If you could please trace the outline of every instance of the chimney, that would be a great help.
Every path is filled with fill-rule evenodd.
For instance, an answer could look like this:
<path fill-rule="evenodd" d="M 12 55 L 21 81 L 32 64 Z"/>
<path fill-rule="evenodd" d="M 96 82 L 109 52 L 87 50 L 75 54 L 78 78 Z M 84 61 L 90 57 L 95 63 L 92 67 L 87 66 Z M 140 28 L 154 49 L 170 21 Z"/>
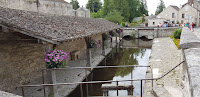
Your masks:
<path fill-rule="evenodd" d="M 188 2 L 191 6 L 192 5 L 194 4 L 194 0 L 188 0 Z"/>

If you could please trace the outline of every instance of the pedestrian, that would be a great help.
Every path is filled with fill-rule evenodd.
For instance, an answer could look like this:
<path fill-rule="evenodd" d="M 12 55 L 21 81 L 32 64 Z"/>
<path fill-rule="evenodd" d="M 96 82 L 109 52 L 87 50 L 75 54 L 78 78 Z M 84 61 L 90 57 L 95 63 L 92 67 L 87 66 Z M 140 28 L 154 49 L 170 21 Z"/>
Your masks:
<path fill-rule="evenodd" d="M 194 31 L 194 27 L 195 25 L 192 21 L 192 31 Z"/>
<path fill-rule="evenodd" d="M 129 27 L 127 26 L 129 25 L 127 21 L 126 20 L 125 27 Z"/>

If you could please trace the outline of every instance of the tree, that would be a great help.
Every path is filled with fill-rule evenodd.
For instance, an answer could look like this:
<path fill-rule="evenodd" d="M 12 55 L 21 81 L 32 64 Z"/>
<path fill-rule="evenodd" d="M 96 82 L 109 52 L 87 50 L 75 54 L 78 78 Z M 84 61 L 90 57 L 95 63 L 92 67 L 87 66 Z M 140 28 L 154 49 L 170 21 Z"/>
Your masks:
<path fill-rule="evenodd" d="M 160 13 L 166 8 L 164 3 L 163 0 L 160 0 L 160 2 L 157 7 L 155 14 L 156 15 L 158 15 Z"/>
<path fill-rule="evenodd" d="M 147 17 L 148 15 L 148 10 L 146 8 L 144 3 L 142 1 L 139 7 L 140 16 L 146 15 Z"/>
<path fill-rule="evenodd" d="M 138 9 L 139 7 L 140 1 L 138 0 L 125 0 L 127 1 L 129 5 L 129 9 L 130 13 L 129 22 L 131 22 L 132 21 L 134 17 L 138 17 L 141 16 L 141 15 Z"/>
<path fill-rule="evenodd" d="M 94 18 L 103 18 L 104 16 L 103 17 L 103 13 L 102 9 L 98 11 L 99 12 L 94 13 Z M 93 14 L 91 14 L 91 17 L 93 17 Z"/>
<path fill-rule="evenodd" d="M 116 10 L 111 11 L 113 12 L 108 13 L 105 17 L 105 19 L 110 21 L 116 23 L 120 24 L 122 22 L 123 18 L 124 17 L 120 15 L 122 14 L 118 11 Z"/>
<path fill-rule="evenodd" d="M 77 9 L 80 7 L 79 4 L 80 3 L 76 0 L 71 0 L 73 8 L 74 9 L 76 10 Z"/>
<path fill-rule="evenodd" d="M 125 0 L 114 0 L 115 7 L 114 5 L 115 10 L 119 11 L 124 18 L 123 21 L 129 21 L 130 13 L 129 9 L 129 5 L 127 1 Z"/>
<path fill-rule="evenodd" d="M 113 2 L 114 4 L 113 0 L 104 0 L 104 4 L 102 9 L 103 13 L 103 16 L 106 16 L 108 13 L 113 11 L 114 9 L 114 8 L 113 4 L 114 6 Z"/>
<path fill-rule="evenodd" d="M 86 8 L 87 8 L 91 11 L 93 12 L 93 8 L 94 8 L 94 12 L 98 12 L 102 7 L 102 2 L 101 4 L 100 0 L 88 0 L 88 2 L 86 6 Z"/>

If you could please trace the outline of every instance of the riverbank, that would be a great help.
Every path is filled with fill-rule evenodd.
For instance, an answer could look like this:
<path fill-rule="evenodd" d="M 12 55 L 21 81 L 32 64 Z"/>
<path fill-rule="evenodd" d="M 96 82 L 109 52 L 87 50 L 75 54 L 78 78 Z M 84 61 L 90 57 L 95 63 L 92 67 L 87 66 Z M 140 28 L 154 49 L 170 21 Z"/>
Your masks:
<path fill-rule="evenodd" d="M 177 49 L 177 48 L 173 42 L 170 38 L 155 38 L 153 42 L 152 48 L 152 52 L 151 52 L 149 64 L 152 68 L 153 72 L 153 78 L 157 78 L 160 77 L 169 71 L 181 62 L 181 50 Z M 182 97 L 182 95 L 183 95 L 179 86 L 179 82 L 180 72 L 179 67 L 178 67 L 166 76 L 163 78 L 159 80 L 155 80 L 153 86 L 157 88 L 162 88 L 167 91 L 169 95 L 174 95 L 171 97 Z M 144 97 L 154 97 L 152 93 L 154 92 L 154 95 L 156 91 L 157 92 L 155 88 L 152 92 L 152 81 L 145 81 L 144 90 Z M 152 74 L 150 69 L 148 69 L 146 73 L 146 78 L 152 78 Z M 163 97 L 168 97 L 167 95 L 163 95 Z M 162 92 L 160 89 L 158 92 Z"/>

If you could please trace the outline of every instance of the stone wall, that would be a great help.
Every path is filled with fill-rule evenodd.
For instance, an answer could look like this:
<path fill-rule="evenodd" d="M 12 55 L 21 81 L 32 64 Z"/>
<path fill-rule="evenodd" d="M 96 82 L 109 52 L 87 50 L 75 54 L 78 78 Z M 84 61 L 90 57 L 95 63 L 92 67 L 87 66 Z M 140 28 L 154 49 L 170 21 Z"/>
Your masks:
<path fill-rule="evenodd" d="M 33 43 L 22 43 L 17 41 L 13 42 L 9 42 L 9 41 L 6 43 L 1 43 L 0 46 L 1 50 L 0 48 L 0 75 L 1 73 L 0 80 L 0 90 L 7 91 L 11 91 L 17 87 L 15 86 L 23 85 L 21 84 L 26 84 L 39 78 L 41 78 L 41 69 L 44 68 L 45 68 L 44 56 L 45 48 L 49 46 L 41 44 Z"/>
<path fill-rule="evenodd" d="M 38 0 L 0 0 L 0 5 L 1 7 L 5 7 L 13 9 L 25 10 L 30 11 L 39 12 L 52 14 L 63 15 L 67 15 L 74 16 L 72 5 L 73 4 L 66 3 L 56 2 L 45 0 L 39 0 L 38 4 L 36 1 Z"/>
<path fill-rule="evenodd" d="M 199 72 L 196 71 L 199 71 L 199 53 L 198 53 L 200 50 L 199 51 L 200 44 L 200 40 L 189 28 L 185 27 L 184 27 L 181 34 L 180 45 L 180 47 L 182 51 L 182 59 L 180 60 L 185 60 L 184 64 L 182 66 L 181 64 L 181 69 L 180 73 L 181 75 L 180 80 L 180 84 L 183 88 L 185 92 L 185 94 L 189 94 L 188 95 L 184 97 L 198 97 L 200 96 L 199 87 L 200 87 L 199 80 Z"/>
<path fill-rule="evenodd" d="M 167 28 L 144 28 L 146 29 L 142 28 L 134 28 L 124 29 L 123 32 L 123 37 L 129 35 L 134 34 L 135 36 L 135 38 L 140 38 L 144 36 L 149 39 L 152 39 L 156 37 L 168 37 L 173 34 L 173 33 L 175 29 L 179 29 L 179 27 L 169 27 Z"/>
<path fill-rule="evenodd" d="M 85 59 L 87 57 L 85 56 L 87 47 L 86 42 L 84 38 L 80 38 L 82 39 L 74 39 L 67 42 L 64 42 L 58 45 L 57 45 L 56 49 L 60 50 L 64 50 L 66 52 L 80 51 L 80 57 L 81 59 Z M 102 35 L 100 34 L 96 34 L 98 35 L 94 35 L 90 38 L 93 40 L 102 42 Z M 70 56 L 69 59 L 71 59 Z"/>

